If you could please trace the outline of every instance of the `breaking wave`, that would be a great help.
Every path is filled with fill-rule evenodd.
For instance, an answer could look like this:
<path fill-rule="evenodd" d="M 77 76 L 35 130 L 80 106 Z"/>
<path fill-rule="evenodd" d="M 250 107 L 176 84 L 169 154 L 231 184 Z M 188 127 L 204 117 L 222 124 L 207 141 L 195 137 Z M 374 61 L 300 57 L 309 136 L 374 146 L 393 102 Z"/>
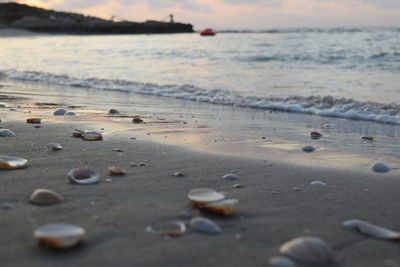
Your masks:
<path fill-rule="evenodd" d="M 145 83 L 123 80 L 102 79 L 94 78 L 82 79 L 66 76 L 68 75 L 57 75 L 43 72 L 6 70 L 0 73 L 0 77 L 5 77 L 9 79 L 20 80 L 50 84 L 63 85 L 82 88 L 128 92 L 175 98 L 200 102 L 206 102 L 216 104 L 255 108 L 261 109 L 310 114 L 329 117 L 333 117 L 371 121 L 383 123 L 387 123 L 400 125 L 400 104 L 392 103 L 363 102 L 347 98 L 339 98 L 331 96 L 314 96 L 304 97 L 300 96 L 280 97 L 261 96 L 251 95 L 251 96 L 225 90 L 214 89 L 210 90 L 186 84 L 182 85 L 161 85 L 149 83 Z"/>

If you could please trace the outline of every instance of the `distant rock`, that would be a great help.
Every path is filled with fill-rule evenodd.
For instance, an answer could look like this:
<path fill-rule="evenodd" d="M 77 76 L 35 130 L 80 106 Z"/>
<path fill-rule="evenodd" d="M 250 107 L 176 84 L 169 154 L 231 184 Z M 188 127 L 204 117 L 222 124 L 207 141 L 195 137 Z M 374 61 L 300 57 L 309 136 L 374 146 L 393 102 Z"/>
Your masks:
<path fill-rule="evenodd" d="M 28 30 L 37 32 L 56 33 L 85 34 L 144 34 L 167 33 L 180 33 L 193 32 L 193 26 L 189 24 L 165 22 L 153 21 L 148 21 L 141 23 L 126 21 L 120 21 L 116 22 L 95 17 L 87 16 L 75 13 L 59 12 L 53 10 L 49 10 L 16 3 L 8 2 L 10 3 L 0 3 L 0 27 L 4 27 Z"/>

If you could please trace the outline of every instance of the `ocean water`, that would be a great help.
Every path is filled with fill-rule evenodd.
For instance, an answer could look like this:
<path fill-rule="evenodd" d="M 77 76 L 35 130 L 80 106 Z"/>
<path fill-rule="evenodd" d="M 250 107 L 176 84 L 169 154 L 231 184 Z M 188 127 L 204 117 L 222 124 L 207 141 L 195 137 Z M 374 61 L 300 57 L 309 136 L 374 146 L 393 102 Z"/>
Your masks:
<path fill-rule="evenodd" d="M 98 90 L 99 94 L 105 90 L 111 90 L 176 98 L 191 101 L 281 111 L 395 124 L 400 124 L 400 28 L 358 28 L 340 29 L 291 29 L 250 32 L 222 32 L 213 37 L 202 37 L 196 34 L 152 35 L 111 35 L 79 36 L 71 35 L 6 37 L 0 38 L 0 76 L 9 79 L 73 87 L 77 90 Z"/>

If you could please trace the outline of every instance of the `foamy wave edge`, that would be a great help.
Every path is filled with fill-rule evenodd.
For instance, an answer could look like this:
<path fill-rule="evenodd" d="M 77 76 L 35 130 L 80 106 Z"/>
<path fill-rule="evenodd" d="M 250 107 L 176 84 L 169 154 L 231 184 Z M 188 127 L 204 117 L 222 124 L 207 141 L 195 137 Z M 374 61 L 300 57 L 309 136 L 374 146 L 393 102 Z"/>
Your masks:
<path fill-rule="evenodd" d="M 160 85 L 148 83 L 144 83 L 122 80 L 100 79 L 95 78 L 81 79 L 71 77 L 64 75 L 56 75 L 48 73 L 31 71 L 21 71 L 8 70 L 0 72 L 0 77 L 5 77 L 10 79 L 61 85 L 102 90 L 120 91 L 176 98 L 193 101 L 235 106 L 289 112 L 302 113 L 330 117 L 370 121 L 400 125 L 400 104 L 393 103 L 387 104 L 372 102 L 362 102 L 351 99 L 328 96 L 312 96 L 308 97 L 292 96 L 286 98 L 262 96 L 244 96 L 236 92 L 232 92 L 218 89 L 208 90 L 191 85 Z"/>

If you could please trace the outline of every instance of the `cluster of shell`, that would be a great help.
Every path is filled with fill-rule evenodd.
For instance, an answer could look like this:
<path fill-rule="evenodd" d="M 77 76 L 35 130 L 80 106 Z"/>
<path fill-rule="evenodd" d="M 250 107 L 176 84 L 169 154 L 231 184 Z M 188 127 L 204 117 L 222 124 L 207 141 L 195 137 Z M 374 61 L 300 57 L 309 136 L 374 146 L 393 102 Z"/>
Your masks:
<path fill-rule="evenodd" d="M 225 199 L 225 195 L 221 193 L 211 189 L 205 188 L 195 189 L 191 190 L 188 194 L 188 198 L 195 207 L 199 209 L 211 212 L 217 214 L 225 216 L 230 215 L 234 213 L 239 202 L 239 200 L 235 199 Z"/>
<path fill-rule="evenodd" d="M 102 134 L 96 131 L 89 131 L 77 129 L 75 129 L 72 134 L 73 137 L 82 138 L 83 140 L 90 141 L 98 141 L 103 140 Z"/>
<path fill-rule="evenodd" d="M 75 112 L 69 111 L 65 109 L 62 108 L 55 110 L 53 113 L 54 116 L 74 116 L 76 115 Z"/>

